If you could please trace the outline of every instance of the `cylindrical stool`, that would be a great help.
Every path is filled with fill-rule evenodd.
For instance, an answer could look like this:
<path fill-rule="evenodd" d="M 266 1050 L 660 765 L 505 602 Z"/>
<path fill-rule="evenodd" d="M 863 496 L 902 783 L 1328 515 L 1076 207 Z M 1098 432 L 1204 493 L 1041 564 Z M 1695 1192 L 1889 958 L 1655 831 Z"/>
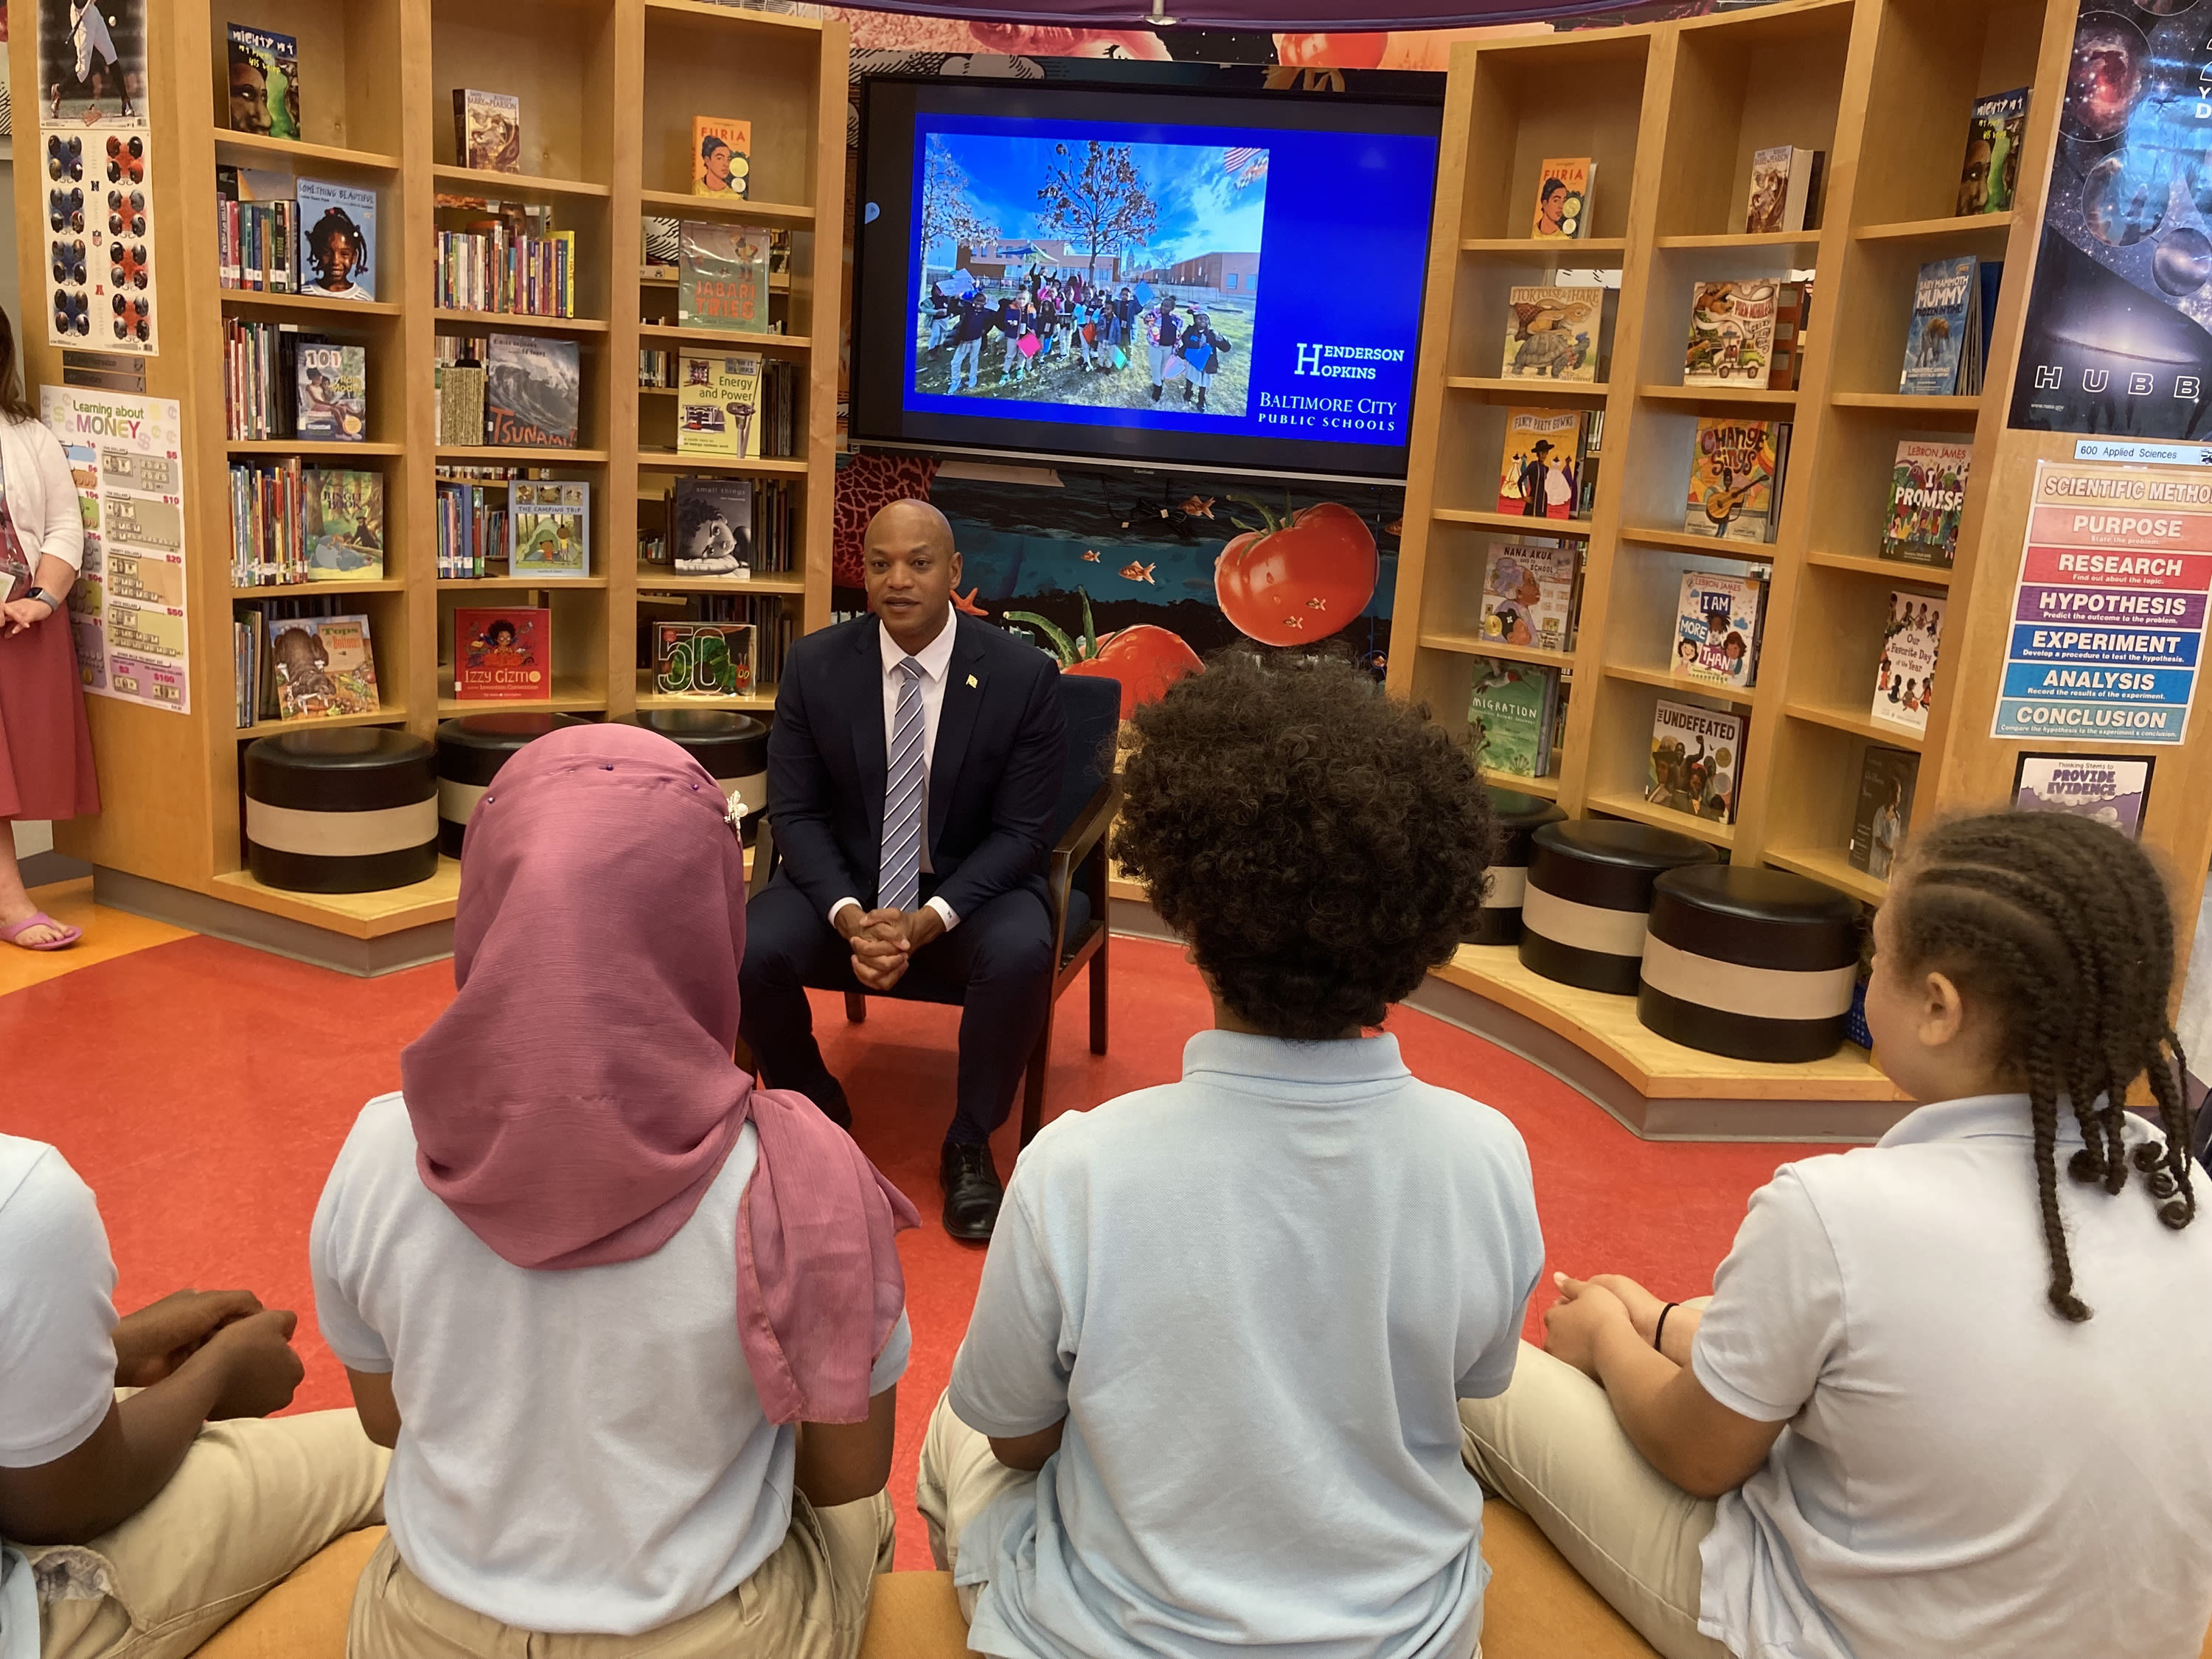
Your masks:
<path fill-rule="evenodd" d="M 1783 872 L 1737 866 L 1675 869 L 1657 878 L 1651 907 L 1638 1001 L 1638 1020 L 1651 1030 L 1687 1047 L 1745 1060 L 1791 1063 L 1826 1058 L 1843 1042 L 1860 959 L 1858 910 L 1853 900 L 1816 882 Z"/>
<path fill-rule="evenodd" d="M 1543 825 L 1534 832 L 1522 908 L 1520 960 L 1540 975 L 1585 988 L 1625 995 L 1636 994 L 1653 883 L 1668 869 L 1711 862 L 1717 857 L 1711 845 L 1683 835 L 1628 821 L 1577 820 Z"/>
<path fill-rule="evenodd" d="M 284 732 L 250 744 L 244 760 L 246 851 L 249 872 L 265 885 L 289 890 L 331 894 L 385 890 L 427 879 L 438 869 L 439 835 L 435 752 L 429 743 L 397 730 L 362 727 Z"/>
<path fill-rule="evenodd" d="M 504 763 L 526 744 L 561 727 L 586 724 L 568 715 L 551 713 L 514 713 L 472 715 L 443 721 L 435 731 L 440 847 L 447 857 L 461 858 L 466 826 L 476 805 Z"/>
<path fill-rule="evenodd" d="M 1566 821 L 1566 813 L 1553 802 L 1514 791 L 1491 789 L 1489 796 L 1498 832 L 1498 845 L 1486 872 L 1488 885 L 1478 921 L 1464 943 L 1500 945 L 1515 944 L 1522 936 L 1522 911 L 1526 877 L 1535 831 L 1545 824 Z"/>
<path fill-rule="evenodd" d="M 725 709 L 669 708 L 639 711 L 621 719 L 665 736 L 685 749 L 721 786 L 726 794 L 744 803 L 742 833 L 746 845 L 754 841 L 758 817 L 767 805 L 767 726 L 763 721 Z"/>

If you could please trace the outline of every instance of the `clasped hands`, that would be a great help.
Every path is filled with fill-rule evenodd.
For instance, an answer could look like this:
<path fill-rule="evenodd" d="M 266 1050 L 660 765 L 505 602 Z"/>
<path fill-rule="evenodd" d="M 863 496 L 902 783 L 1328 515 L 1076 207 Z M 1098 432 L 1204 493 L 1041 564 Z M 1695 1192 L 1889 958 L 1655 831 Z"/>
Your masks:
<path fill-rule="evenodd" d="M 203 1292 L 184 1289 L 119 1319 L 111 1335 L 117 1358 L 116 1383 L 124 1388 L 149 1388 L 196 1363 L 219 1366 L 224 1380 L 210 1417 L 264 1416 L 288 1405 L 304 1373 L 301 1363 L 289 1344 L 298 1320 L 292 1311 L 265 1309 L 253 1293 L 243 1290 Z"/>
<path fill-rule="evenodd" d="M 851 945 L 854 977 L 867 989 L 888 993 L 905 975 L 914 954 L 945 932 L 944 919 L 937 909 L 925 905 L 909 912 L 887 907 L 864 912 L 854 905 L 842 908 L 834 924 Z"/>
<path fill-rule="evenodd" d="M 1559 1273 L 1553 1275 L 1561 1297 L 1544 1315 L 1546 1351 L 1598 1380 L 1597 1352 L 1606 1333 L 1629 1329 L 1644 1346 L 1655 1346 L 1660 1315 L 1667 1304 L 1658 1297 L 1631 1278 L 1602 1273 L 1583 1282 Z"/>

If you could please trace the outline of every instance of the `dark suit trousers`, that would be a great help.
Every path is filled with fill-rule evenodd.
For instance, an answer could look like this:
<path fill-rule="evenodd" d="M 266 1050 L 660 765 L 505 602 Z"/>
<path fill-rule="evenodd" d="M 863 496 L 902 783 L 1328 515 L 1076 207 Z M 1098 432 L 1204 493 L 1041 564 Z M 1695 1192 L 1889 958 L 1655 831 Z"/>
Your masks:
<path fill-rule="evenodd" d="M 945 1138 L 952 1143 L 983 1143 L 1008 1115 L 1047 1011 L 1052 975 L 1050 921 L 1043 902 L 1026 889 L 1015 889 L 986 902 L 916 954 L 892 997 L 961 1004 L 957 1110 Z M 827 1108 L 844 1101 L 842 1087 L 828 1070 L 815 1037 L 805 988 L 847 992 L 862 989 L 852 971 L 852 948 L 797 887 L 778 875 L 747 907 L 745 949 L 741 972 L 741 1035 L 769 1085 L 795 1090 Z M 933 883 L 925 875 L 921 896 L 927 899 Z"/>

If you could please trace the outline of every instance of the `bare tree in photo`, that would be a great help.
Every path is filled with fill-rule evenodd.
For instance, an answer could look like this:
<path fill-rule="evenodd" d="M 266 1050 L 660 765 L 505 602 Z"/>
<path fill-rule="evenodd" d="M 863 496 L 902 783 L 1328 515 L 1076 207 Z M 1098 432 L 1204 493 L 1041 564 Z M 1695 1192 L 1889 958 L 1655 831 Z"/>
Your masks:
<path fill-rule="evenodd" d="M 1047 168 L 1044 183 L 1036 194 L 1042 207 L 1038 219 L 1044 230 L 1061 235 L 1085 249 L 1088 257 L 1087 279 L 1095 283 L 1097 261 L 1102 255 L 1144 243 L 1155 228 L 1158 209 L 1133 159 L 1131 146 L 1103 144 L 1095 140 L 1082 144 L 1079 161 L 1073 160 L 1071 145 L 1055 144 L 1055 154 L 1067 159 Z"/>
<path fill-rule="evenodd" d="M 942 241 L 972 246 L 996 240 L 1000 228 L 975 210 L 969 198 L 970 179 L 939 137 L 932 134 L 927 141 L 922 194 L 922 246 L 925 252 Z"/>

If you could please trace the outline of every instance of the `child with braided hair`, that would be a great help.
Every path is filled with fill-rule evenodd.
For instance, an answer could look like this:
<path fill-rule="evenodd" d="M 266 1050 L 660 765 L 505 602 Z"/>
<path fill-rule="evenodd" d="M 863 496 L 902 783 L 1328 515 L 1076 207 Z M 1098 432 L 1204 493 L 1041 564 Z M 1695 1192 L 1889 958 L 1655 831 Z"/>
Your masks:
<path fill-rule="evenodd" d="M 1668 1659 L 1917 1659 L 1933 1655 L 2197 1659 L 2212 1610 L 2212 1423 L 2192 1407 L 2212 1369 L 2212 1227 L 2199 1225 L 2179 1042 L 2167 1023 L 2175 953 L 2168 894 L 2144 851 L 2110 827 L 2061 813 L 2001 813 L 1939 823 L 1911 844 L 1878 915 L 1867 1016 L 1882 1068 L 1919 1106 L 1871 1148 L 1786 1165 L 1758 1193 L 1708 1299 L 1668 1303 L 1625 1276 L 1554 1277 L 1563 1298 L 1545 1315 L 1547 1352 L 1528 1347 L 1504 1396 L 1461 1402 L 1466 1459 L 1486 1488 L 1521 1505 L 1591 1583 Z M 2142 1079 L 2156 1129 L 2125 1105 Z"/>

